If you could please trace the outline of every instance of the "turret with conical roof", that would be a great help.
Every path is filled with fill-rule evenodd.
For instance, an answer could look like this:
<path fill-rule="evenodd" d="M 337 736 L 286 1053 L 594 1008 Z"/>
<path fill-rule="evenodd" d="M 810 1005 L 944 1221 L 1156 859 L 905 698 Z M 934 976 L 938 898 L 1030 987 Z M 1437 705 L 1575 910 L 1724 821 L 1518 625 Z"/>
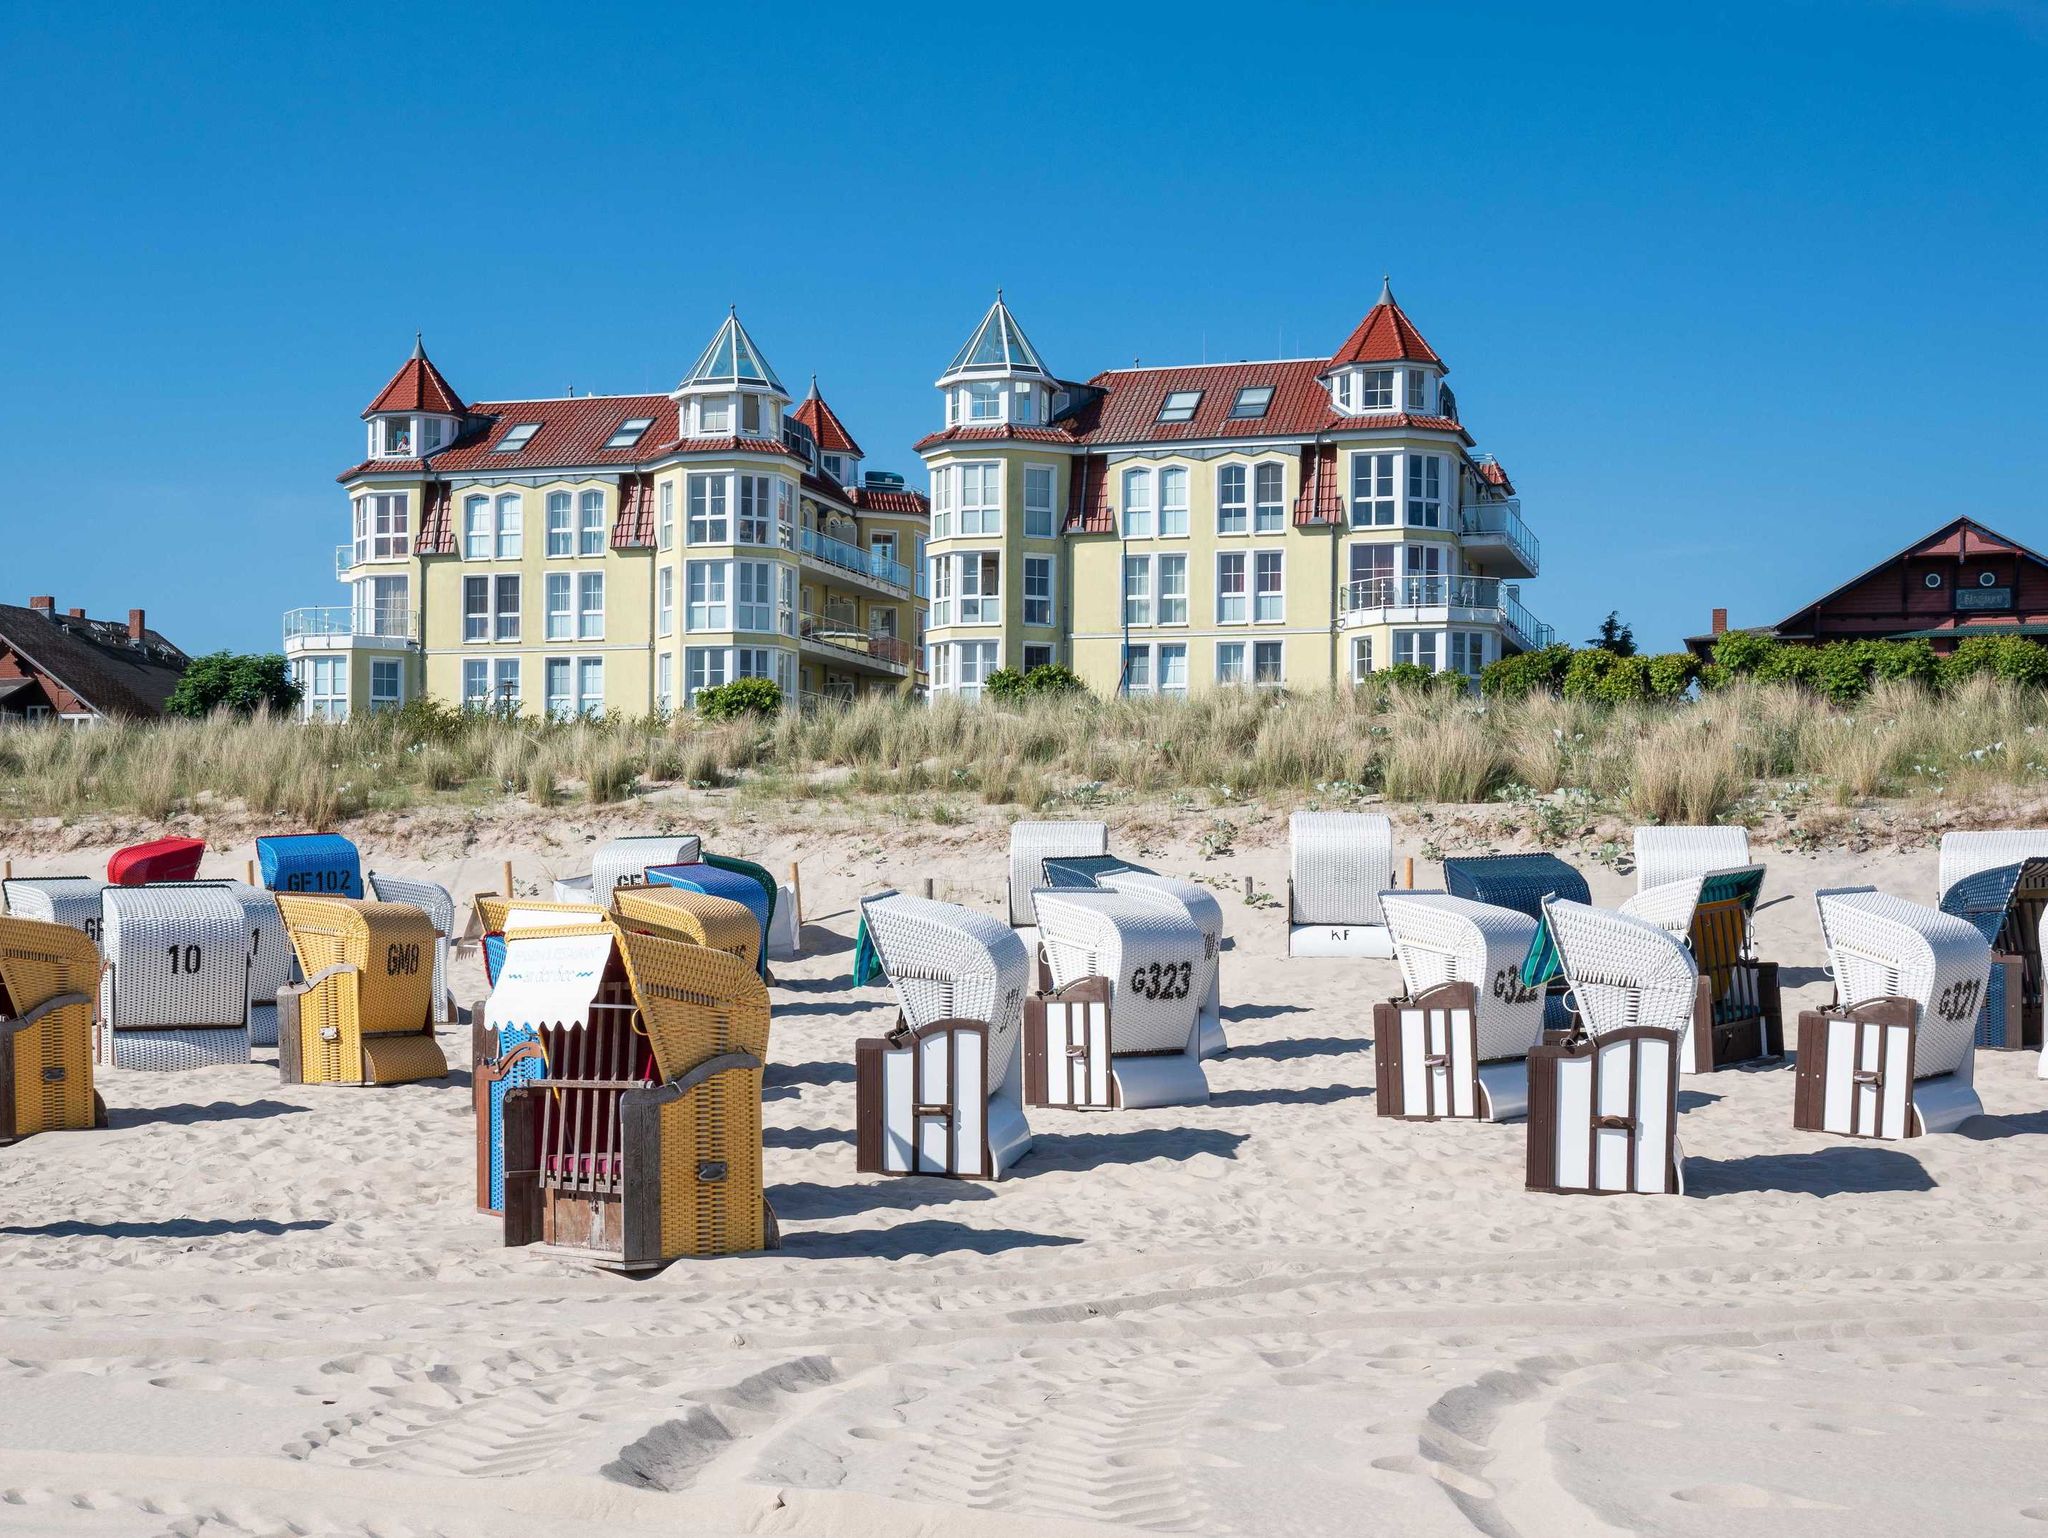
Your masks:
<path fill-rule="evenodd" d="M 810 432 L 818 450 L 820 469 L 842 486 L 851 487 L 859 484 L 858 463 L 864 456 L 860 447 L 819 393 L 816 376 L 812 375 L 808 394 L 790 415 Z"/>
<path fill-rule="evenodd" d="M 995 426 L 1044 424 L 1048 419 L 1057 382 L 1021 329 L 998 288 L 995 301 L 936 384 L 945 396 L 947 426 Z"/>
<path fill-rule="evenodd" d="M 734 306 L 692 368 L 670 395 L 678 402 L 684 438 L 737 435 L 780 441 L 780 414 L 790 401 L 782 383 L 738 317 Z"/>
<path fill-rule="evenodd" d="M 422 334 L 416 332 L 413 353 L 360 415 L 369 425 L 369 455 L 373 458 L 408 458 L 433 452 L 454 440 L 468 411 L 462 400 L 424 351 Z"/>
<path fill-rule="evenodd" d="M 1330 389 L 1335 410 L 1348 415 L 1399 412 L 1437 414 L 1440 379 L 1449 370 L 1394 299 L 1389 278 L 1383 275 L 1383 287 L 1376 303 L 1333 356 L 1322 377 Z"/>

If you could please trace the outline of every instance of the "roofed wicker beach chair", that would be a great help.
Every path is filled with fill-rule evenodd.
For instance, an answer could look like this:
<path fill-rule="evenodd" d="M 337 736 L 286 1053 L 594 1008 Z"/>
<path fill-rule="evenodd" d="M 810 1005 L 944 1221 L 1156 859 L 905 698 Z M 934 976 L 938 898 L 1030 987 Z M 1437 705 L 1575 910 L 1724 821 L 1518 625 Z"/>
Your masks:
<path fill-rule="evenodd" d="M 1634 859 L 1639 891 L 1693 876 L 1750 865 L 1747 830 L 1740 826 L 1644 826 L 1634 829 Z"/>
<path fill-rule="evenodd" d="M 408 878 L 370 871 L 365 877 L 369 896 L 376 901 L 409 905 L 421 909 L 435 931 L 433 993 L 437 1021 L 454 1021 L 457 1011 L 449 975 L 449 963 L 456 936 L 456 903 L 448 888 L 421 878 Z"/>
<path fill-rule="evenodd" d="M 105 969 L 101 983 L 99 1060 L 124 1068 L 164 1071 L 250 1061 L 250 932 L 243 906 L 223 885 L 194 883 L 130 888 L 113 886 L 103 892 Z"/>
<path fill-rule="evenodd" d="M 1111 856 L 1048 858 L 1043 864 L 1046 889 L 1115 890 L 1180 908 L 1203 931 L 1206 943 L 1218 958 L 1199 1011 L 1200 1057 L 1217 1057 L 1229 1049 L 1220 1014 L 1220 953 L 1225 935 L 1223 909 L 1210 889 L 1190 880 L 1160 874 L 1148 868 Z"/>
<path fill-rule="evenodd" d="M 645 873 L 645 884 L 656 886 L 667 886 L 729 901 L 752 915 L 757 933 L 749 952 L 755 969 L 766 979 L 766 944 L 773 912 L 773 884 L 765 892 L 760 881 L 750 875 L 702 862 L 652 866 Z"/>
<path fill-rule="evenodd" d="M 1855 1137 L 1891 1139 L 1953 1130 L 1983 1109 L 1974 1087 L 1975 1034 L 1991 963 L 1991 946 L 1979 929 L 1961 918 L 1864 887 L 1818 891 L 1815 898 L 1837 988 L 1833 1007 L 1800 1013 L 1794 1126 Z"/>
<path fill-rule="evenodd" d="M 1503 1121 L 1527 1114 L 1527 1054 L 1543 1039 L 1545 990 L 1523 982 L 1522 968 L 1536 938 L 1537 922 L 1523 914 L 1435 892 L 1387 891 L 1381 901 L 1405 987 L 1405 996 L 1375 1005 L 1374 1034 L 1377 1114 L 1408 1119 L 1464 1118 Z"/>
<path fill-rule="evenodd" d="M 695 835 L 634 835 L 609 840 L 594 850 L 590 875 L 557 880 L 552 887 L 556 901 L 594 904 L 601 907 L 608 903 L 612 891 L 623 882 L 642 882 L 646 870 L 653 866 L 696 862 L 701 859 L 701 842 Z"/>
<path fill-rule="evenodd" d="M 1543 902 L 1543 921 L 1576 1004 L 1577 1024 L 1571 1032 L 1553 1036 L 1530 1052 L 1526 1185 L 1533 1190 L 1585 1194 L 1677 1193 L 1683 1190 L 1682 1156 L 1677 1135 L 1677 1078 L 1682 1038 L 1702 1013 L 1703 992 L 1692 956 L 1680 939 L 1644 920 L 1554 897 Z"/>
<path fill-rule="evenodd" d="M 119 850 L 109 858 L 107 876 L 109 885 L 128 886 L 192 881 L 196 878 L 205 849 L 203 840 L 185 837 L 167 837 Z"/>
<path fill-rule="evenodd" d="M 707 893 L 692 885 L 664 884 L 624 884 L 613 890 L 611 915 L 622 929 L 656 934 L 735 955 L 758 972 L 763 931 L 757 911 L 734 899 Z"/>
<path fill-rule="evenodd" d="M 267 891 L 361 899 L 365 896 L 359 854 L 351 840 L 334 833 L 258 837 L 256 846 L 259 880 Z"/>
<path fill-rule="evenodd" d="M 215 885 L 228 893 L 240 906 L 248 938 L 250 966 L 250 1037 L 252 1046 L 278 1046 L 277 1002 L 279 994 L 296 976 L 296 961 L 274 895 L 244 882 L 230 880 L 200 885 Z"/>
<path fill-rule="evenodd" d="M 289 1084 L 389 1085 L 445 1076 L 449 1065 L 434 1036 L 433 961 L 434 930 L 423 911 L 410 905 L 279 892 L 277 902 L 304 980 L 279 991 L 279 1077 Z"/>
<path fill-rule="evenodd" d="M 1291 817 L 1287 911 L 1290 956 L 1391 958 L 1392 944 L 1379 904 L 1379 894 L 1394 886 L 1391 820 L 1380 814 L 1297 812 Z"/>
<path fill-rule="evenodd" d="M 2015 1050 L 2043 1045 L 2043 963 L 2040 936 L 2048 911 L 2048 830 L 2005 830 L 1992 832 L 1951 832 L 1942 837 L 1939 865 L 1940 907 L 1979 926 L 1993 946 L 1994 964 L 1977 1030 L 1977 1045 L 1995 1050 Z"/>
<path fill-rule="evenodd" d="M 1645 887 L 1622 904 L 1619 911 L 1657 925 L 1688 944 L 1712 994 L 1711 1029 L 1688 1032 L 1681 1061 L 1681 1072 L 1709 1073 L 1740 1063 L 1783 1055 L 1781 1000 L 1777 963 L 1760 961 L 1754 953 L 1753 919 L 1765 872 L 1761 864 L 1682 875 L 1657 885 Z"/>
<path fill-rule="evenodd" d="M 100 973 L 100 953 L 86 934 L 75 927 L 16 916 L 0 917 L 0 1143 L 11 1143 L 38 1132 L 92 1128 L 106 1125 L 105 1109 L 93 1083 L 93 997 Z"/>
<path fill-rule="evenodd" d="M 74 876 L 13 877 L 0 880 L 0 900 L 9 916 L 58 924 L 83 932 L 98 947 L 103 935 L 103 883 L 94 878 Z"/>
<path fill-rule="evenodd" d="M 1533 918 L 1541 918 L 1543 900 L 1550 897 L 1590 905 L 1590 889 L 1583 875 L 1556 855 L 1547 853 L 1513 853 L 1509 854 L 1448 856 L 1441 861 L 1446 890 L 1452 895 L 1521 912 Z"/>
<path fill-rule="evenodd" d="M 504 1240 L 509 1247 L 536 1244 L 632 1272 L 688 1256 L 709 1256 L 773 1247 L 778 1239 L 761 1180 L 760 1077 L 768 1046 L 769 1010 L 766 988 L 740 958 L 658 936 L 601 925 L 508 931 L 504 971 L 489 1007 L 509 1057 L 537 1061 L 537 1073 L 504 1084 L 501 1097 Z M 622 969 L 628 987 L 620 1000 L 615 980 Z"/>
<path fill-rule="evenodd" d="M 1040 990 L 1025 1002 L 1024 1044 L 1027 1104 L 1078 1109 L 1129 1109 L 1207 1103 L 1209 1089 L 1200 1058 L 1199 1013 L 1216 957 L 1205 933 L 1180 905 L 1117 890 L 1040 890 L 1033 895 L 1043 973 Z"/>
<path fill-rule="evenodd" d="M 1008 896 L 1009 922 L 1012 928 L 1028 928 L 1035 922 L 1031 895 L 1043 882 L 1043 862 L 1050 858 L 1101 856 L 1107 855 L 1107 824 L 1100 822 L 1044 820 L 1015 821 L 1010 828 Z"/>
<path fill-rule="evenodd" d="M 1023 941 L 997 918 L 959 906 L 887 891 L 860 898 L 862 942 L 856 955 L 872 960 L 895 991 L 901 1013 L 889 1036 L 856 1042 L 857 1168 L 862 1172 L 998 1179 L 1031 1148 L 1031 1132 L 1023 1111 L 1022 1014 L 1029 981 L 1029 958 Z"/>

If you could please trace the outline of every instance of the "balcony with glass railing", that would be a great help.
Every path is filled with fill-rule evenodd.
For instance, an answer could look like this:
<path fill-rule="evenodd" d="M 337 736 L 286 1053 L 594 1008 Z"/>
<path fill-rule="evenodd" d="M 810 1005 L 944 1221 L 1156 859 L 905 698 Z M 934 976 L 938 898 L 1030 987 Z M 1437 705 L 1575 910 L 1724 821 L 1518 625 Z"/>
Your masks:
<path fill-rule="evenodd" d="M 1461 534 L 1468 553 L 1489 565 L 1504 564 L 1517 568 L 1511 575 L 1534 578 L 1540 570 L 1540 543 L 1519 515 L 1519 498 L 1473 503 L 1461 509 L 1459 516 Z"/>
<path fill-rule="evenodd" d="M 912 577 L 909 569 L 900 563 L 877 552 L 866 550 L 811 529 L 799 529 L 799 550 L 804 557 L 838 571 L 862 577 L 901 593 L 911 591 Z"/>
<path fill-rule="evenodd" d="M 804 612 L 799 619 L 799 638 L 802 643 L 823 649 L 829 660 L 898 677 L 906 675 L 912 665 L 914 647 L 896 636 L 862 630 L 850 619 Z"/>
<path fill-rule="evenodd" d="M 286 650 L 358 645 L 407 647 L 417 642 L 416 616 L 410 608 L 389 606 L 332 606 L 294 609 L 284 616 L 283 633 Z"/>
<path fill-rule="evenodd" d="M 1535 650 L 1551 643 L 1553 629 L 1537 620 L 1520 601 L 1518 585 L 1497 578 L 1469 576 L 1424 575 L 1375 578 L 1349 584 L 1343 594 L 1343 623 L 1348 626 L 1384 623 L 1418 623 L 1497 624 L 1508 640 L 1521 649 Z"/>

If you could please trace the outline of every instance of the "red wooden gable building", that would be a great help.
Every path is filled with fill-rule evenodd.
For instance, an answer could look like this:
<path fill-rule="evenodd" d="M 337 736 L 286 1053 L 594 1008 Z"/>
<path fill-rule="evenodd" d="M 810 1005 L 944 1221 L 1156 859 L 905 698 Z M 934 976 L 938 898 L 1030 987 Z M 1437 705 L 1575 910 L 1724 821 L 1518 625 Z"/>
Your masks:
<path fill-rule="evenodd" d="M 2048 640 L 2048 558 L 1965 517 L 1956 519 L 1771 626 L 1750 627 L 1754 632 L 1793 644 L 1817 644 L 1846 639 L 1926 639 L 1940 652 L 1952 651 L 1957 641 L 1968 636 L 2028 636 Z M 1705 657 L 1726 627 L 1726 609 L 1716 609 L 1710 634 L 1687 638 L 1688 649 Z"/>

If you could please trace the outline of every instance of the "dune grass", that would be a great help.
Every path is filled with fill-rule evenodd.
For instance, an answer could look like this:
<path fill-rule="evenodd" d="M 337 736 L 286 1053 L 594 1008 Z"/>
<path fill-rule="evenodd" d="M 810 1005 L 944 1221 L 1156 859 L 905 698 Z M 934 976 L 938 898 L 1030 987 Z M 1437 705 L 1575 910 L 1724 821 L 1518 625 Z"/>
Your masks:
<path fill-rule="evenodd" d="M 619 803 L 666 785 L 741 786 L 751 802 L 863 796 L 953 816 L 961 799 L 1032 808 L 1080 805 L 1109 794 L 1219 802 L 1248 798 L 1467 803 L 1569 794 L 1645 821 L 1707 821 L 1793 782 L 1840 802 L 2048 785 L 2048 692 L 1981 676 L 1938 696 L 1911 684 L 1882 684 L 1854 707 L 1835 707 L 1791 686 L 1735 686 L 1692 702 L 1613 704 L 1546 697 L 1507 702 L 1370 687 L 1315 696 L 1227 691 L 1186 699 L 1043 700 L 1018 707 L 869 698 L 844 709 L 772 719 L 537 722 L 416 709 L 334 725 L 267 719 L 121 724 L 80 731 L 28 726 L 0 727 L 0 816 L 70 818 L 98 812 L 162 817 L 236 806 L 310 826 L 332 826 L 373 809 L 520 799 L 537 805 Z"/>

